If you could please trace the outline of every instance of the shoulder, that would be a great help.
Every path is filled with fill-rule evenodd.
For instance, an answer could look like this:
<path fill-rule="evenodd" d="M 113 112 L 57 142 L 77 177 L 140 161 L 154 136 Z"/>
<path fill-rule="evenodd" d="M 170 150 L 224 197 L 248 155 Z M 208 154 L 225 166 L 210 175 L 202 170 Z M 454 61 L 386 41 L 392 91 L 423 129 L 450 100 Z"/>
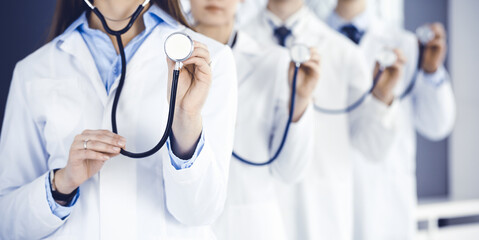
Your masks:
<path fill-rule="evenodd" d="M 221 58 L 224 55 L 232 55 L 231 50 L 229 47 L 215 40 L 197 32 L 193 31 L 192 29 L 186 28 L 184 31 L 195 41 L 205 44 L 208 48 L 210 55 L 213 60 L 217 58 Z"/>
<path fill-rule="evenodd" d="M 58 40 L 54 39 L 18 62 L 15 67 L 15 73 L 21 76 L 22 79 L 33 79 L 28 76 L 44 77 L 48 77 L 51 72 L 51 65 L 58 61 L 60 56 L 57 46 Z"/>

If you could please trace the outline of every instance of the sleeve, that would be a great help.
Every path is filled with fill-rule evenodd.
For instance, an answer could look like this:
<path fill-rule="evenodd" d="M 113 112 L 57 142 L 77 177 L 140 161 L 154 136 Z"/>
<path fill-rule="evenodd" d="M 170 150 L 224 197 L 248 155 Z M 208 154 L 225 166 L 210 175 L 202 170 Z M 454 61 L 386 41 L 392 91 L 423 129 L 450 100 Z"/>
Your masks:
<path fill-rule="evenodd" d="M 295 183 L 300 181 L 306 169 L 308 163 L 313 158 L 314 140 L 313 130 L 314 124 L 314 110 L 311 103 L 298 122 L 291 123 L 287 138 L 283 148 L 277 159 L 270 165 L 270 170 L 273 176 L 285 183 Z M 284 58 L 285 62 L 277 65 L 277 79 L 280 79 L 276 85 L 278 86 L 276 95 L 278 98 L 275 108 L 274 124 L 272 130 L 272 142 L 270 146 L 271 157 L 275 154 L 278 149 L 283 137 L 285 129 L 289 116 L 290 92 L 291 92 L 288 79 L 289 58 L 287 52 Z"/>
<path fill-rule="evenodd" d="M 440 140 L 446 137 L 452 132 L 454 125 L 456 112 L 454 95 L 448 73 L 442 66 L 434 74 L 428 74 L 421 71 L 418 74 L 415 88 L 413 92 L 414 120 L 415 125 L 418 132 L 425 137 L 431 140 Z"/>
<path fill-rule="evenodd" d="M 47 191 L 45 191 L 45 179 L 48 173 L 47 161 L 49 156 L 46 151 L 42 131 L 43 127 L 33 119 L 32 113 L 26 100 L 26 87 L 22 76 L 25 72 L 20 62 L 15 69 L 7 103 L 5 115 L 0 142 L 0 215 L 2 219 L 0 223 L 0 239 L 40 239 L 50 234 L 60 227 L 65 221 L 53 214 L 47 200 Z"/>
<path fill-rule="evenodd" d="M 194 163 L 196 159 L 201 152 L 204 146 L 204 136 L 203 131 L 200 136 L 200 138 L 197 144 L 195 151 L 190 159 L 188 159 L 184 160 L 176 156 L 173 152 L 170 146 L 171 145 L 170 141 L 169 137 L 166 143 L 168 150 L 169 156 L 171 163 L 175 168 L 177 170 L 183 169 L 191 167 Z"/>
<path fill-rule="evenodd" d="M 164 157 L 163 170 L 167 209 L 178 221 L 186 225 L 205 225 L 212 224 L 222 212 L 226 198 L 229 167 L 233 146 L 233 137 L 236 118 L 237 104 L 237 78 L 235 62 L 231 51 L 228 47 L 224 47 L 213 60 L 212 65 L 213 79 L 208 98 L 202 110 L 204 136 L 205 140 L 203 148 L 191 167 L 179 170 L 174 167 L 168 157 Z"/>
<path fill-rule="evenodd" d="M 392 105 L 389 106 L 379 101 L 370 94 L 359 108 L 349 113 L 349 118 L 351 141 L 354 147 L 358 150 L 368 159 L 375 161 L 379 161 L 383 159 L 389 151 L 392 145 L 394 138 L 398 131 L 397 117 L 399 100 L 394 100 Z M 362 54 L 358 51 L 350 51 L 351 54 L 348 59 L 349 63 L 348 69 L 350 69 L 348 77 L 350 79 L 349 92 L 349 104 L 360 98 L 364 93 L 368 91 L 372 84 L 372 70 L 368 70 L 366 66 L 366 62 Z"/>
<path fill-rule="evenodd" d="M 63 206 L 57 203 L 54 199 L 52 195 L 51 188 L 51 183 L 50 174 L 47 174 L 46 178 L 45 179 L 45 188 L 47 196 L 47 200 L 50 208 L 53 214 L 63 220 L 70 215 L 72 208 L 75 204 L 80 195 L 80 191 L 78 188 L 78 193 L 76 194 L 68 206 Z"/>

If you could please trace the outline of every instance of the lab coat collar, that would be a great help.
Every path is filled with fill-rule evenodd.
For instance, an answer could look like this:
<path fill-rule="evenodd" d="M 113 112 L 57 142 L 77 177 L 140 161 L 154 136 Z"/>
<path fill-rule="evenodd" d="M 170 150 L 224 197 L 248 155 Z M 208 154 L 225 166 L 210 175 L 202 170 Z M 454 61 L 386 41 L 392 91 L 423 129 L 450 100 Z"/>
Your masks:
<path fill-rule="evenodd" d="M 316 17 L 314 13 L 306 6 L 303 6 L 301 9 L 291 16 L 284 22 L 271 12 L 267 9 L 264 10 L 261 15 L 264 22 L 266 24 L 270 27 L 272 33 L 275 27 L 278 27 L 284 25 L 291 30 L 294 38 L 298 37 L 303 35 L 304 31 L 311 31 L 311 29 L 308 29 Z M 313 26 L 317 29 L 313 30 L 319 34 L 319 38 L 322 38 L 325 30 L 322 23 L 317 26 Z"/>
<path fill-rule="evenodd" d="M 373 21 L 373 18 L 374 14 L 372 14 L 370 10 L 365 10 L 357 16 L 350 21 L 345 20 L 334 11 L 331 13 L 327 20 L 330 27 L 338 31 L 345 25 L 350 24 L 354 25 L 359 31 L 367 31 Z"/>
<path fill-rule="evenodd" d="M 283 26 L 287 27 L 289 29 L 294 29 L 296 26 L 302 19 L 307 13 L 308 10 L 306 6 L 303 6 L 301 9 L 292 15 L 287 19 L 284 21 L 282 20 L 273 13 L 268 9 L 266 7 L 264 14 L 268 22 L 275 28 Z"/>
<path fill-rule="evenodd" d="M 257 62 L 258 58 L 263 53 L 262 49 L 258 43 L 246 33 L 241 31 L 237 31 L 237 40 L 233 50 L 237 63 L 242 63 L 242 71 L 238 73 L 238 83 L 240 87 L 246 80 L 251 79 L 251 75 L 255 69 L 255 65 Z"/>
<path fill-rule="evenodd" d="M 260 45 L 249 36 L 249 35 L 242 31 L 236 31 L 237 35 L 236 46 L 235 44 L 234 50 L 239 52 L 243 54 L 254 55 L 252 56 L 258 55 L 262 52 L 261 49 Z"/>
<path fill-rule="evenodd" d="M 93 58 L 81 35 L 77 29 L 84 24 L 88 24 L 85 11 L 76 21 L 69 26 L 65 32 L 55 39 L 57 48 L 75 57 L 76 60 L 80 61 L 78 64 L 85 70 L 87 74 L 103 104 L 106 105 L 108 98 L 97 69 Z M 144 18 L 147 17 L 154 16 L 162 19 L 164 23 L 171 29 L 184 29 L 184 26 L 182 26 L 157 6 L 154 3 L 147 11 L 148 14 L 144 14 Z M 133 67 L 135 57 L 143 47 L 140 48 L 128 65 L 129 70 Z M 114 91 L 118 85 L 118 81 L 115 81 L 111 88 L 110 93 Z M 143 45 L 149 40 L 146 39 Z"/>
<path fill-rule="evenodd" d="M 145 24 L 152 21 L 148 18 L 155 17 L 160 19 L 160 20 L 173 27 L 176 27 L 180 24 L 168 14 L 155 4 L 152 4 L 143 16 Z M 73 32 L 83 25 L 88 26 L 88 20 L 86 16 L 86 11 L 81 14 L 81 16 L 76 20 L 58 37 L 57 46 L 61 48 L 60 46 L 71 36 Z"/>

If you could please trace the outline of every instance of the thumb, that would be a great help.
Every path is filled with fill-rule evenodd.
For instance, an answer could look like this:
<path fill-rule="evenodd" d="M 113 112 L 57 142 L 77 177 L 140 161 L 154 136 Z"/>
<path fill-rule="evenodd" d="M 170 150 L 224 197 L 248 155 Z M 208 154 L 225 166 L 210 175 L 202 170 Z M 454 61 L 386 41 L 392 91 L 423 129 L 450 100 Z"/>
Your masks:
<path fill-rule="evenodd" d="M 166 57 L 167 65 L 168 65 L 168 69 L 170 70 L 174 69 L 175 63 L 175 62 L 170 59 L 171 58 Z"/>

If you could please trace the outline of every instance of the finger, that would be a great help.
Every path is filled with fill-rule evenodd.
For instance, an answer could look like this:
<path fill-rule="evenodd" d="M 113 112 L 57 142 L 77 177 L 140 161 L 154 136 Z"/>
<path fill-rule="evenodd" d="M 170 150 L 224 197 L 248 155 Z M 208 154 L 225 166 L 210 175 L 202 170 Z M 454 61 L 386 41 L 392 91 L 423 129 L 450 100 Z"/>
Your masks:
<path fill-rule="evenodd" d="M 309 61 L 302 64 L 302 67 L 308 70 L 314 71 L 318 71 L 316 70 L 319 69 L 320 66 L 318 62 L 313 61 Z"/>
<path fill-rule="evenodd" d="M 107 154 L 102 153 L 91 150 L 78 150 L 74 152 L 72 157 L 79 160 L 92 160 L 105 161 L 110 159 L 110 156 Z"/>
<path fill-rule="evenodd" d="M 194 65 L 196 67 L 195 70 L 198 71 L 199 71 L 204 74 L 210 74 L 211 70 L 209 64 L 204 58 L 198 57 L 192 57 L 194 58 L 190 58 L 182 63 L 186 66 L 190 65 Z"/>
<path fill-rule="evenodd" d="M 312 47 L 310 48 L 310 52 L 312 55 L 315 54 L 319 55 L 319 53 L 317 49 L 318 48 Z"/>
<path fill-rule="evenodd" d="M 190 58 L 195 57 L 199 57 L 205 59 L 205 60 L 207 63 L 211 62 L 210 56 L 208 50 L 207 50 L 203 48 L 195 48 L 195 49 L 190 57 Z"/>
<path fill-rule="evenodd" d="M 394 64 L 398 64 L 398 63 L 402 65 L 403 64 L 407 62 L 405 61 L 407 61 L 405 56 L 401 49 L 397 48 L 393 49 L 393 51 L 396 55 L 397 57 L 396 63 Z"/>
<path fill-rule="evenodd" d="M 115 154 L 116 153 L 120 153 L 121 148 L 119 146 L 115 145 L 108 144 L 103 142 L 91 140 L 90 140 L 85 143 L 86 142 L 78 142 L 75 147 L 76 149 L 81 150 L 81 149 L 85 150 L 85 145 L 87 150 L 92 150 L 98 152 L 107 153 L 111 153 Z"/>
<path fill-rule="evenodd" d="M 444 27 L 441 23 L 435 22 L 437 23 L 433 23 L 429 26 L 434 33 L 435 35 L 435 39 L 441 38 L 445 38 L 446 36 L 446 32 Z"/>
<path fill-rule="evenodd" d="M 194 41 L 194 47 L 197 48 L 195 47 L 202 48 L 208 51 L 208 47 L 204 44 L 200 42 Z"/>
<path fill-rule="evenodd" d="M 169 69 L 173 69 L 175 65 L 175 62 L 173 61 L 168 57 L 166 57 L 167 63 Z"/>
<path fill-rule="evenodd" d="M 314 55 L 313 54 L 308 62 L 312 62 L 316 64 L 320 64 L 320 59 L 319 55 L 315 54 Z"/>
<path fill-rule="evenodd" d="M 80 139 L 80 141 L 83 145 L 83 142 L 87 140 L 92 141 L 97 141 L 102 142 L 108 144 L 117 146 L 121 148 L 125 147 L 126 142 L 125 138 L 118 135 L 110 136 L 105 134 L 90 132 L 86 134 L 82 134 L 83 138 L 84 139 Z"/>
<path fill-rule="evenodd" d="M 434 39 L 430 41 L 426 46 L 428 48 L 442 48 L 445 44 L 445 40 L 443 39 Z"/>

